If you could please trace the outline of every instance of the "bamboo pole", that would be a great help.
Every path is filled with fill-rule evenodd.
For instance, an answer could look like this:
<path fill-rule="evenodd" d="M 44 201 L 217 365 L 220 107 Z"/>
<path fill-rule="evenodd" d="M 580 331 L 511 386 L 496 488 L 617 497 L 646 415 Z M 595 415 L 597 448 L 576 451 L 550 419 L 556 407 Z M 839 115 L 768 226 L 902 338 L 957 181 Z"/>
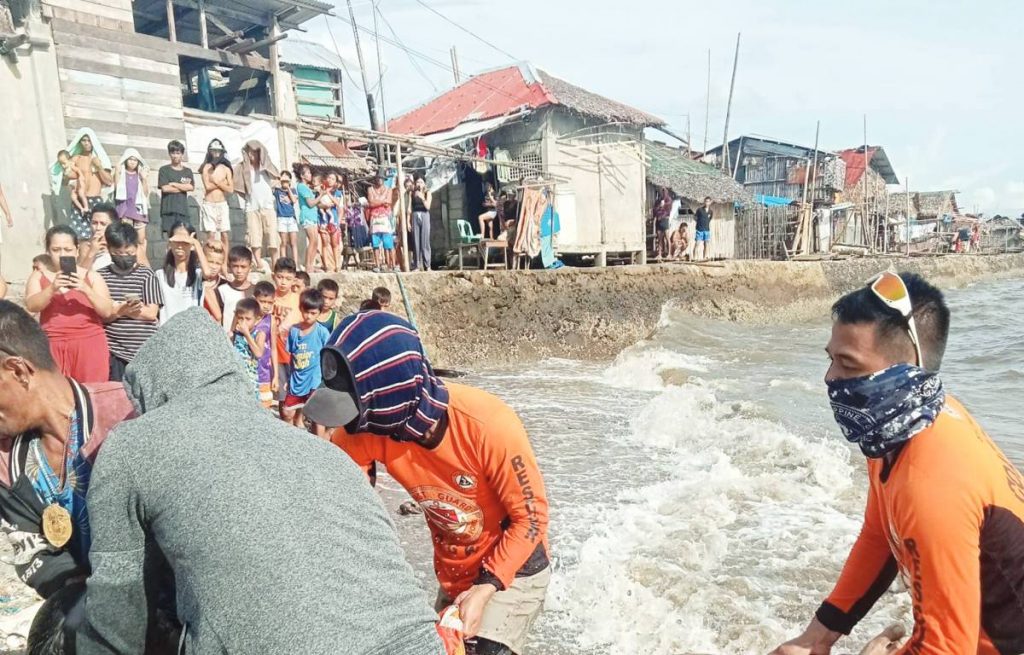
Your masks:
<path fill-rule="evenodd" d="M 687 117 L 687 137 L 686 141 L 687 151 L 687 158 L 692 160 L 691 135 L 690 116 L 688 112 Z"/>
<path fill-rule="evenodd" d="M 205 0 L 198 0 L 199 25 L 201 46 L 204 48 L 209 48 L 209 43 L 207 21 L 206 3 Z"/>
<path fill-rule="evenodd" d="M 166 0 L 166 9 L 169 32 L 169 40 L 172 42 L 177 42 L 176 23 L 173 0 Z"/>
<path fill-rule="evenodd" d="M 396 146 L 397 168 L 397 178 L 396 182 L 399 193 L 399 211 L 401 218 L 396 224 L 401 232 L 400 236 L 402 245 L 402 260 L 401 264 L 403 272 L 409 272 L 410 268 L 409 263 L 408 230 L 408 214 L 406 204 L 406 196 L 404 188 L 404 182 L 405 180 L 403 166 L 402 146 L 399 142 Z"/>
<path fill-rule="evenodd" d="M 374 35 L 376 46 L 378 73 L 378 89 L 380 96 L 380 104 L 382 119 L 382 128 L 384 132 L 388 132 L 388 118 L 386 110 L 384 89 L 383 82 L 383 67 L 380 42 L 378 21 L 379 9 L 378 4 L 379 0 L 374 0 L 373 7 L 373 17 Z"/>
<path fill-rule="evenodd" d="M 731 79 L 724 126 L 723 143 L 723 149 L 724 161 L 723 170 L 728 173 L 730 168 L 729 163 L 728 132 L 731 113 L 731 108 L 739 57 L 741 33 L 738 33 L 734 58 L 734 62 Z M 739 159 L 739 152 L 736 157 Z"/>
<path fill-rule="evenodd" d="M 884 218 L 883 245 L 883 254 L 888 254 L 889 236 L 889 223 L 888 223 L 890 203 L 890 195 L 886 189 L 886 200 Z"/>
<path fill-rule="evenodd" d="M 708 65 L 706 102 L 705 117 L 705 126 L 702 153 L 701 152 L 702 157 L 706 154 L 708 142 L 709 122 L 710 99 L 711 79 L 711 51 L 709 48 L 707 61 Z"/>
<path fill-rule="evenodd" d="M 817 169 L 818 163 L 818 154 L 820 131 L 820 120 L 816 122 L 816 129 L 814 147 L 814 152 L 812 169 L 810 201 L 812 208 L 812 216 L 816 189 L 816 181 L 818 173 Z M 815 244 L 815 249 L 816 251 L 817 244 Z"/>
<path fill-rule="evenodd" d="M 909 258 L 911 251 L 911 230 L 910 207 L 910 193 L 909 176 L 905 178 L 906 192 L 906 217 L 905 221 L 906 225 L 906 254 Z"/>
<path fill-rule="evenodd" d="M 453 45 L 450 49 L 450 53 L 452 65 L 452 70 L 454 78 L 455 84 L 458 85 L 461 83 L 461 75 L 460 71 L 459 66 L 456 47 Z"/>
<path fill-rule="evenodd" d="M 354 43 L 360 68 L 361 77 L 363 88 L 365 94 L 371 128 L 374 132 L 379 131 L 379 123 L 375 106 L 375 100 L 369 86 L 367 72 L 359 35 L 359 30 L 356 21 L 352 4 L 352 0 L 347 0 L 347 2 L 354 39 Z M 383 163 L 383 157 L 378 148 L 378 163 Z"/>

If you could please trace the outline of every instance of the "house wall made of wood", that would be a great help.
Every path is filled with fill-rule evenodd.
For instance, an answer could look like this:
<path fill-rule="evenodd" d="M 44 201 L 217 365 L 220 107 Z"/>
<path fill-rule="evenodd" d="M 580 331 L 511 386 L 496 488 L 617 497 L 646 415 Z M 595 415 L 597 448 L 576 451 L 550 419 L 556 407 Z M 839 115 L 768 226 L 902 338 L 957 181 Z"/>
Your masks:
<path fill-rule="evenodd" d="M 715 258 L 731 259 L 735 257 L 736 249 L 736 219 L 735 202 L 718 202 L 712 204 L 713 218 L 711 225 L 711 248 L 709 256 Z M 676 230 L 680 222 L 685 221 L 688 225 L 688 235 L 691 246 L 694 242 L 695 232 L 695 212 L 703 205 L 703 200 L 681 197 L 680 217 L 672 225 L 672 229 Z M 645 214 L 647 218 L 646 222 L 648 250 L 653 250 L 654 225 L 653 218 L 653 203 L 660 189 L 648 181 Z"/>
<path fill-rule="evenodd" d="M 550 173 L 568 179 L 568 183 L 557 185 L 556 200 L 562 230 L 558 240 L 559 252 L 603 255 L 607 253 L 641 253 L 645 251 L 645 227 L 646 165 L 643 161 L 642 129 L 604 126 L 601 121 L 587 118 L 555 108 L 545 113 L 545 166 Z"/>

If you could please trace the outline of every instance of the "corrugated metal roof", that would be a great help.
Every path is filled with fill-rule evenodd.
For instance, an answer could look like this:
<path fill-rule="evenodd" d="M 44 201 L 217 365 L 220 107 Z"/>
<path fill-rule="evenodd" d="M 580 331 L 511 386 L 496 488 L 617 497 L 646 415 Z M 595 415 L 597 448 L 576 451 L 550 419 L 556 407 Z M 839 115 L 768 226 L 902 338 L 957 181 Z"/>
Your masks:
<path fill-rule="evenodd" d="M 335 51 L 316 43 L 294 38 L 290 33 L 289 37 L 280 42 L 280 56 L 282 64 L 294 66 L 327 70 L 344 70 L 348 65 L 358 68 L 358 64 L 346 60 Z"/>
<path fill-rule="evenodd" d="M 299 142 L 299 156 L 303 162 L 312 166 L 359 171 L 373 169 L 375 165 L 363 157 L 352 151 L 343 143 L 335 141 L 320 141 L 309 139 L 304 139 Z"/>
<path fill-rule="evenodd" d="M 518 113 L 525 109 L 537 109 L 548 106 L 560 105 L 577 112 L 612 122 L 626 122 L 638 125 L 656 126 L 665 124 L 661 119 L 593 93 L 532 68 L 527 64 L 520 64 L 480 74 L 390 122 L 389 129 L 392 133 L 425 135 L 448 131 L 469 120 L 477 121 Z"/>
<path fill-rule="evenodd" d="M 859 183 L 865 169 L 865 150 L 863 146 L 841 151 L 837 154 L 847 164 L 845 185 L 847 190 Z M 899 181 L 891 164 L 883 148 L 871 146 L 867 150 L 867 159 L 871 168 L 877 172 L 889 184 L 898 184 Z"/>

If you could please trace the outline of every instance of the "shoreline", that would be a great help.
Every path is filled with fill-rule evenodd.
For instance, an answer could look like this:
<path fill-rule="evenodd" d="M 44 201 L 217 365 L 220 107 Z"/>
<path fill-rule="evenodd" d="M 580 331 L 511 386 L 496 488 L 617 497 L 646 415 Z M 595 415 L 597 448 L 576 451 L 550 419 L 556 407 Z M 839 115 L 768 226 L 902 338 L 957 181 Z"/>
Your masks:
<path fill-rule="evenodd" d="M 648 337 L 657 327 L 664 305 L 671 300 L 676 308 L 699 317 L 756 324 L 778 324 L 820 319 L 837 297 L 864 284 L 873 274 L 888 268 L 919 273 L 943 288 L 955 288 L 981 280 L 1024 276 L 1024 254 L 965 257 L 885 257 L 813 262 L 729 261 L 706 264 L 677 263 L 605 268 L 515 271 L 444 271 L 400 276 L 431 360 L 439 368 L 478 369 L 537 361 L 553 357 L 586 360 L 610 360 L 626 348 Z M 395 274 L 344 273 L 332 276 L 339 284 L 342 307 L 354 307 L 378 285 L 388 286 L 393 293 L 392 310 L 406 316 Z"/>

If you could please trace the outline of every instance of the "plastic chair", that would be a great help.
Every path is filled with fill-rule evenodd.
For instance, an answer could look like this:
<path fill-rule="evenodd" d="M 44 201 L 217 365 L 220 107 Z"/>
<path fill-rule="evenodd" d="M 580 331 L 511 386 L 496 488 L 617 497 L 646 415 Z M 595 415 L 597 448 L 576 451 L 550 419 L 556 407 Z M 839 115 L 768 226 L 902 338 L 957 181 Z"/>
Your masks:
<path fill-rule="evenodd" d="M 460 242 L 466 244 L 472 244 L 479 243 L 481 239 L 481 235 L 475 235 L 469 222 L 465 220 L 459 219 L 457 222 L 457 226 L 459 230 Z"/>

